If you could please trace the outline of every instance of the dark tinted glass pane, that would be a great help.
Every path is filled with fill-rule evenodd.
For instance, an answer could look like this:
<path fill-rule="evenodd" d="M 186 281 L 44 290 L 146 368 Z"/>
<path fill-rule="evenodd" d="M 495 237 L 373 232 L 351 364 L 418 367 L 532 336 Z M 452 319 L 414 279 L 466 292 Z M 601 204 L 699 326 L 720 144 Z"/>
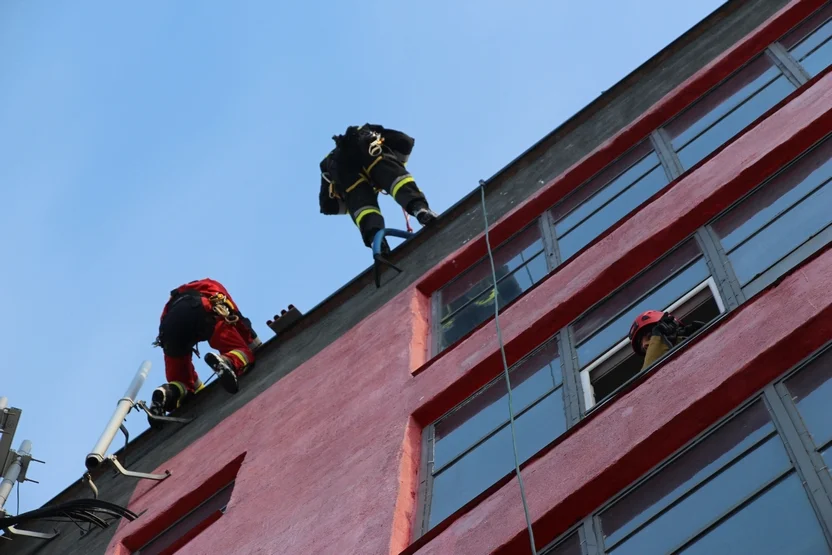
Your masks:
<path fill-rule="evenodd" d="M 769 224 L 756 235 L 729 255 L 729 259 L 740 283 L 744 285 L 757 275 L 798 247 L 807 240 L 827 227 L 832 221 L 832 188 L 828 184 L 804 199 Z"/>
<path fill-rule="evenodd" d="M 614 181 L 620 181 L 620 176 L 626 172 L 654 150 L 649 139 L 643 141 L 628 151 L 618 159 L 608 165 L 551 209 L 554 221 L 558 222 L 576 208 Z M 621 186 L 612 187 L 611 192 L 616 192 L 626 185 L 626 178 Z"/>
<path fill-rule="evenodd" d="M 715 124 L 779 76 L 780 72 L 769 57 L 764 54 L 758 57 L 700 99 L 666 126 L 665 129 L 671 139 L 671 144 L 677 152 L 696 137 Z"/>
<path fill-rule="evenodd" d="M 543 553 L 543 555 L 582 555 L 579 533 L 575 532 L 555 547 Z"/>
<path fill-rule="evenodd" d="M 506 426 L 451 466 L 436 476 L 434 480 L 430 511 L 429 526 L 433 527 L 503 477 L 512 472 L 514 464 L 510 427 Z M 515 419 L 517 434 L 518 452 L 521 462 L 526 461 L 565 431 L 565 415 L 560 388 Z"/>
<path fill-rule="evenodd" d="M 750 98 L 678 151 L 679 158 L 684 168 L 690 168 L 709 154 L 738 134 L 750 124 L 794 90 L 795 86 L 782 75 Z"/>
<path fill-rule="evenodd" d="M 509 420 L 508 401 L 504 377 L 500 375 L 457 409 L 441 419 L 435 425 L 434 468 L 438 469 L 483 438 L 483 437 Z M 551 341 L 542 349 L 513 367 L 510 372 L 514 413 L 519 413 L 545 394 L 561 384 L 561 371 L 556 341 Z"/>
<path fill-rule="evenodd" d="M 660 164 L 656 153 L 652 152 L 606 185 L 603 189 L 576 208 L 569 214 L 558 222 L 555 227 L 558 239 L 616 196 L 649 173 Z"/>
<path fill-rule="evenodd" d="M 734 554 L 745 553 L 757 555 L 818 555 L 830 553 L 821 528 L 797 475 L 792 474 L 720 524 L 681 553 L 690 554 L 712 555 L 718 553 Z"/>
<path fill-rule="evenodd" d="M 466 306 L 444 319 L 440 326 L 441 339 L 440 344 L 441 348 L 445 348 L 469 332 L 481 323 L 494 315 L 492 289 L 488 288 Z M 512 301 L 548 274 L 548 268 L 545 254 L 541 252 L 524 265 L 516 269 L 509 275 L 502 274 L 498 271 L 498 303 L 501 308 Z"/>
<path fill-rule="evenodd" d="M 692 492 L 640 530 L 612 549 L 607 549 L 608 553 L 641 555 L 652 553 L 669 553 L 711 522 L 724 515 L 740 502 L 773 481 L 790 468 L 791 464 L 784 448 L 778 436 L 773 436 L 735 463 L 729 466 L 698 489 Z M 640 487 L 651 487 L 649 482 Z"/>
<path fill-rule="evenodd" d="M 667 508 L 688 491 L 707 480 L 727 464 L 775 430 L 764 404 L 758 401 L 712 433 L 698 445 L 668 465 L 646 483 L 628 494 L 601 515 L 607 546 L 615 544 Z"/>
<path fill-rule="evenodd" d="M 637 315 L 649 309 L 663 310 L 690 291 L 710 275 L 704 258 L 700 260 L 681 272 L 661 287 L 637 302 L 587 341 L 578 347 L 577 352 L 580 365 L 584 366 L 606 351 L 619 341 L 627 336 L 629 329 Z"/>
<path fill-rule="evenodd" d="M 832 439 L 832 350 L 830 350 L 785 382 L 786 386 L 791 394 L 800 415 L 812 437 L 817 447 L 822 447 Z"/>
<path fill-rule="evenodd" d="M 668 180 L 662 166 L 658 166 L 643 176 L 630 187 L 616 197 L 573 229 L 557 240 L 562 261 L 569 258 L 609 228 L 627 215 L 667 184 Z"/>
<path fill-rule="evenodd" d="M 612 296 L 593 308 L 574 322 L 573 327 L 576 341 L 580 343 L 622 311 L 653 288 L 692 262 L 702 254 L 695 241 L 688 241 L 664 257 L 649 269 L 631 280 L 616 291 Z"/>
<path fill-rule="evenodd" d="M 719 237 L 726 252 L 730 252 L 739 244 L 812 191 L 832 177 L 832 140 L 827 140 L 771 179 L 746 198 L 734 208 L 723 216 L 712 226 Z"/>
<path fill-rule="evenodd" d="M 469 300 L 476 297 L 491 285 L 491 268 L 489 260 L 485 258 L 441 290 L 441 313 L 443 317 L 462 306 Z M 494 251 L 494 263 L 498 278 L 511 272 L 543 250 L 543 244 L 540 236 L 539 225 L 535 223 L 506 241 Z"/>

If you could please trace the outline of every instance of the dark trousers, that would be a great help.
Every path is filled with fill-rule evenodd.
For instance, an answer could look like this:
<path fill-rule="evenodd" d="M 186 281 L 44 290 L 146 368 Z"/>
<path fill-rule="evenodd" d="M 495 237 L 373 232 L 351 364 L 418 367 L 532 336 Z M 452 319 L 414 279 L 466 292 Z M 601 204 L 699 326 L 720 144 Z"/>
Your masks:
<path fill-rule="evenodd" d="M 428 206 L 425 197 L 408 171 L 393 153 L 385 153 L 373 159 L 346 181 L 351 184 L 345 189 L 345 201 L 348 212 L 358 227 L 365 245 L 370 246 L 377 231 L 385 227 L 384 219 L 379 207 L 378 198 L 378 190 L 386 192 L 411 215 L 420 206 Z"/>

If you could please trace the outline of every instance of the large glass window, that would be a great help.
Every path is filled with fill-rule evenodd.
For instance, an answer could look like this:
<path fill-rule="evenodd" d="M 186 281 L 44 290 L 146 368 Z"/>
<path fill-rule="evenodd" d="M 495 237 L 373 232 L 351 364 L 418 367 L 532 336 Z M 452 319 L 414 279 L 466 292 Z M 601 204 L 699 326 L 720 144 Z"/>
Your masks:
<path fill-rule="evenodd" d="M 751 123 L 797 88 L 782 73 L 769 56 L 763 53 L 699 100 L 664 128 L 670 139 L 671 145 L 685 169 L 690 168 L 744 129 Z"/>
<path fill-rule="evenodd" d="M 670 181 L 649 141 L 644 141 L 590 180 L 551 210 L 555 223 L 555 233 L 561 260 L 568 259 L 666 185 Z"/>
<path fill-rule="evenodd" d="M 490 261 L 485 258 L 442 289 L 434 299 L 438 306 L 439 323 L 436 352 L 441 351 L 465 335 L 481 323 L 494 315 L 494 292 Z M 509 239 L 494 252 L 494 262 L 498 280 L 496 296 L 499 306 L 503 307 L 535 284 L 550 271 L 539 226 L 536 222 Z"/>
<path fill-rule="evenodd" d="M 714 223 L 712 227 L 719 237 L 745 295 L 751 297 L 832 240 L 832 188 L 829 184 L 832 177 L 832 140 L 826 140 L 755 191 Z"/>
<path fill-rule="evenodd" d="M 800 416 L 810 435 L 815 449 L 823 458 L 826 463 L 824 471 L 829 472 L 829 464 L 832 460 L 832 452 L 829 447 L 832 443 L 832 350 L 830 350 L 785 382 L 787 388 Z"/>
<path fill-rule="evenodd" d="M 578 366 L 581 370 L 585 406 L 589 408 L 612 393 L 642 370 L 643 358 L 634 354 L 627 338 L 629 329 L 637 315 L 647 310 L 671 311 L 680 320 L 708 322 L 726 309 L 707 265 L 696 242 L 691 239 L 576 320 L 572 326 L 573 336 L 575 341 Z"/>
<path fill-rule="evenodd" d="M 426 530 L 436 525 L 505 476 L 513 471 L 514 463 L 509 420 L 508 399 L 504 375 L 500 375 L 460 405 L 434 423 L 428 449 L 432 455 L 429 459 L 430 494 L 422 528 Z M 510 372 L 519 456 L 523 462 L 527 460 L 565 431 L 566 420 L 562 389 L 562 373 L 556 340 L 552 340 L 513 367 Z"/>
<path fill-rule="evenodd" d="M 781 41 L 783 45 L 797 62 L 801 64 L 806 72 L 811 76 L 815 76 L 832 63 L 832 4 L 828 3 Z"/>
<path fill-rule="evenodd" d="M 605 553 L 644 555 L 674 553 L 752 553 L 756 555 L 809 554 L 830 553 L 825 538 L 800 479 L 762 401 L 758 400 L 663 467 L 651 477 L 623 496 L 600 514 Z"/>

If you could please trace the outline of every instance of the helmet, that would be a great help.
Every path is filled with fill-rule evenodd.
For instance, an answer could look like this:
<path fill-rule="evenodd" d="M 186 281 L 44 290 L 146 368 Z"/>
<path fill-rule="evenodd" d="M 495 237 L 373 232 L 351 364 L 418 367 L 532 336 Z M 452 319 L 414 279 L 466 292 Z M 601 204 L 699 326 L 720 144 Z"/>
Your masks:
<path fill-rule="evenodd" d="M 642 337 L 650 328 L 661 320 L 663 316 L 663 312 L 654 310 L 648 310 L 638 316 L 633 323 L 629 331 L 628 335 L 632 348 L 635 353 L 643 356 L 645 354 L 641 348 L 641 341 Z"/>

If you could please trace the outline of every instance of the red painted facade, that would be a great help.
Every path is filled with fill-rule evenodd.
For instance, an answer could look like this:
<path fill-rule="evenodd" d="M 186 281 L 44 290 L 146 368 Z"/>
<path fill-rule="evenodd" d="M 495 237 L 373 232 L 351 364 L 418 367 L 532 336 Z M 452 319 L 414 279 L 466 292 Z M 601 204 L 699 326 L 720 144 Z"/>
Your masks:
<path fill-rule="evenodd" d="M 163 484 L 140 483 L 129 505 L 134 512 L 147 512 L 137 521 L 121 524 L 108 552 L 126 555 L 178 518 L 195 492 L 205 492 L 236 475 L 236 482 L 227 513 L 189 543 L 182 553 L 277 553 L 446 554 L 529 553 L 528 540 L 516 478 L 497 485 L 476 505 L 455 515 L 412 544 L 420 466 L 422 429 L 502 371 L 493 322 L 484 325 L 437 358 L 426 360 L 430 341 L 429 294 L 484 254 L 482 239 L 467 245 L 415 284 L 159 468 L 173 472 Z M 586 418 L 525 465 L 523 473 L 538 544 L 541 548 L 770 381 L 832 337 L 832 251 L 827 248 L 788 274 L 781 282 L 756 296 L 662 364 L 642 382 Z M 762 121 L 674 182 L 623 221 L 549 275 L 503 312 L 501 318 L 509 365 L 522 357 L 832 130 L 832 75 L 825 73 L 791 95 Z M 506 238 L 790 28 L 822 3 L 816 0 L 794 1 L 766 24 L 669 95 L 661 103 L 496 224 L 493 241 Z"/>

